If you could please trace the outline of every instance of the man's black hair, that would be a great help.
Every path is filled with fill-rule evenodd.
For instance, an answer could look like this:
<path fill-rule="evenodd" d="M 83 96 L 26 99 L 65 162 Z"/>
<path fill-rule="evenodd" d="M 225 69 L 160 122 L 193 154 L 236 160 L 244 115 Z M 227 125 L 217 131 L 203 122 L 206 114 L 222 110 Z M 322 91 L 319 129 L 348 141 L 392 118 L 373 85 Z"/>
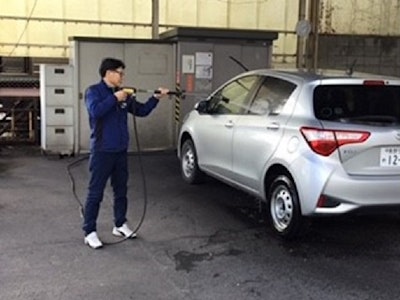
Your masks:
<path fill-rule="evenodd" d="M 100 67 L 99 68 L 99 73 L 102 78 L 105 76 L 107 70 L 115 70 L 122 67 L 124 69 L 125 69 L 125 65 L 124 62 L 118 59 L 112 58 L 104 58 L 101 63 Z"/>

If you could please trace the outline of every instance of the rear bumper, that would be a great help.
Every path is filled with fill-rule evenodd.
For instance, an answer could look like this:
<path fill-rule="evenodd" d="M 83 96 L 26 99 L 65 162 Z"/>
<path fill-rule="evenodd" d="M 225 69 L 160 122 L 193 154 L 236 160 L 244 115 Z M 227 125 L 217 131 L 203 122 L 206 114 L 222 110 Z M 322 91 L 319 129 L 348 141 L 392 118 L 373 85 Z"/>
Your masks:
<path fill-rule="evenodd" d="M 338 162 L 338 157 L 332 157 L 326 158 L 313 155 L 302 155 L 290 165 L 298 192 L 302 214 L 306 216 L 321 215 L 337 215 L 363 209 L 371 211 L 380 207 L 387 207 L 400 205 L 400 175 L 380 176 L 359 176 L 349 175 Z M 332 201 L 328 201 L 329 204 L 334 203 L 338 205 L 328 205 L 324 207 L 319 207 L 318 202 L 321 195 Z"/>
<path fill-rule="evenodd" d="M 360 210 L 373 212 L 374 210 L 400 206 L 400 176 L 388 176 L 384 177 L 368 176 L 352 176 L 334 173 L 327 182 L 322 192 L 322 194 L 329 198 L 334 199 L 340 204 L 334 207 L 316 207 L 314 213 L 315 214 L 339 214 L 346 213 L 351 211 Z"/>

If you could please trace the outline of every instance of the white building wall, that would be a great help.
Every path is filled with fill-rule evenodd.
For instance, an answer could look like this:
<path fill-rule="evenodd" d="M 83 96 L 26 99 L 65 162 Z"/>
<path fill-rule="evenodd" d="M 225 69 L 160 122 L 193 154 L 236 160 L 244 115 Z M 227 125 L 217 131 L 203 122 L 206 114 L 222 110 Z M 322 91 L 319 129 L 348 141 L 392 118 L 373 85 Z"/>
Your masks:
<path fill-rule="evenodd" d="M 321 22 L 320 26 L 321 32 L 327 33 L 348 34 L 385 35 L 400 35 L 400 0 L 322 0 L 321 5 Z"/>
<path fill-rule="evenodd" d="M 0 56 L 62 57 L 67 59 L 70 55 L 68 37 L 75 36 L 130 38 L 151 38 L 151 0 L 4 0 L 0 0 Z M 279 38 L 274 44 L 274 62 L 292 62 L 295 58 L 297 38 L 294 32 L 298 16 L 299 0 L 160 0 L 160 32 L 176 26 L 189 26 L 273 30 L 280 32 Z M 400 35 L 400 0 L 321 0 L 320 31 L 326 33 L 393 35 Z"/>

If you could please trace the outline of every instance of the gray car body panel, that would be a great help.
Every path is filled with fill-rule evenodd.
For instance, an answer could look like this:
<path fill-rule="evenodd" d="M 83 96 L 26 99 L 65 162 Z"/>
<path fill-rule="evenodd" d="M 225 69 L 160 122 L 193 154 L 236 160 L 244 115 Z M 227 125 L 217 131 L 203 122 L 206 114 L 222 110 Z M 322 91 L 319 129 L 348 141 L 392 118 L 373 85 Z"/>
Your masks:
<path fill-rule="evenodd" d="M 400 147 L 400 125 L 384 126 L 384 127 L 333 121 L 322 121 L 315 118 L 313 106 L 313 94 L 315 87 L 323 85 L 362 85 L 365 80 L 384 80 L 385 84 L 400 86 L 400 78 L 358 73 L 350 77 L 343 71 L 330 71 L 317 74 L 300 71 L 257 70 L 247 73 L 279 78 L 296 84 L 296 88 L 278 115 L 215 115 L 201 114 L 195 110 L 189 113 L 181 127 L 178 148 L 179 157 L 182 136 L 187 133 L 192 139 L 197 150 L 199 168 L 206 173 L 222 181 L 245 191 L 267 202 L 267 186 L 265 186 L 265 175 L 272 166 L 279 165 L 286 169 L 295 182 L 303 215 L 324 215 L 345 213 L 360 207 L 371 206 L 400 205 L 400 167 L 383 167 L 379 165 L 379 158 L 382 147 Z M 328 156 L 319 155 L 312 151 L 300 131 L 300 127 L 311 127 L 334 130 L 368 131 L 370 135 L 366 142 L 343 145 Z M 340 205 L 330 208 L 317 207 L 317 202 L 321 194 L 340 200 Z M 228 82 L 232 82 L 243 75 L 239 75 Z"/>

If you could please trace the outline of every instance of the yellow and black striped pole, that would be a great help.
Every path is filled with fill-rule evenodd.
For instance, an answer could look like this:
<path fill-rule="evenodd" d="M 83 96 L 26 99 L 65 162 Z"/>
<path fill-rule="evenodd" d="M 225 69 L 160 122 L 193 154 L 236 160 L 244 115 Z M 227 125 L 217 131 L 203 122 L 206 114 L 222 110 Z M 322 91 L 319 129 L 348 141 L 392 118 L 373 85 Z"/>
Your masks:
<path fill-rule="evenodd" d="M 182 92 L 179 81 L 176 84 L 175 103 L 175 125 L 176 135 L 176 139 L 178 139 L 179 132 L 180 126 L 181 105 L 182 96 Z"/>

